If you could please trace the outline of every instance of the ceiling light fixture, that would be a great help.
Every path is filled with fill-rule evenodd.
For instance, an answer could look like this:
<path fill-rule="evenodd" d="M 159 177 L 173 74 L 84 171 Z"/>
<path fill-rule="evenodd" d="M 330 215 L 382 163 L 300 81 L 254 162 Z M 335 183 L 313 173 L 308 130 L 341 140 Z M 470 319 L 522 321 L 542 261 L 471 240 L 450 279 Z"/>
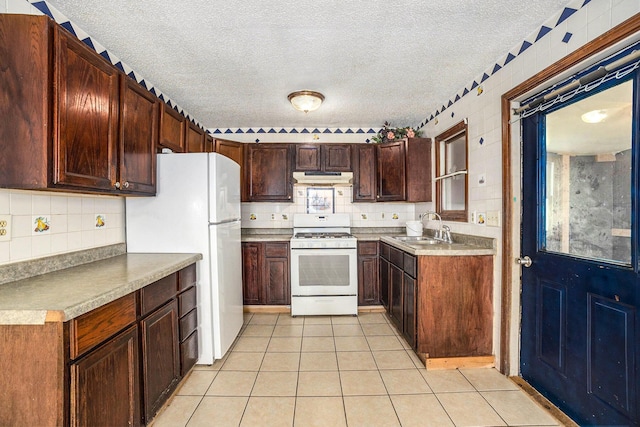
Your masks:
<path fill-rule="evenodd" d="M 288 95 L 288 99 L 291 103 L 294 108 L 300 111 L 306 112 L 317 110 L 321 105 L 324 100 L 324 96 L 320 92 L 306 90 L 302 90 L 293 92 Z"/>
<path fill-rule="evenodd" d="M 603 121 L 604 121 L 607 116 L 607 111 L 605 110 L 593 110 L 588 112 L 581 115 L 581 118 L 583 122 L 588 123 L 599 123 Z"/>

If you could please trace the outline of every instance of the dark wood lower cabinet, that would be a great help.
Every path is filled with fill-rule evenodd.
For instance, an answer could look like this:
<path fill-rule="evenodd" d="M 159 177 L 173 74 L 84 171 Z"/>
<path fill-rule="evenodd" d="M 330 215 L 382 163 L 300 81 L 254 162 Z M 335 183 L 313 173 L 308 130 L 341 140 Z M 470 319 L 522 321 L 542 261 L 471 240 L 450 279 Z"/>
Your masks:
<path fill-rule="evenodd" d="M 178 329 L 177 303 L 175 299 L 155 311 L 140 322 L 142 339 L 142 369 L 144 389 L 144 408 L 145 420 L 151 420 L 173 390 L 180 378 L 180 367 Z"/>
<path fill-rule="evenodd" d="M 70 391 L 70 426 L 137 426 L 141 424 L 140 409 L 140 385 L 138 371 L 138 327 L 135 325 L 70 365 L 71 384 Z"/>
<path fill-rule="evenodd" d="M 403 283 L 404 274 L 402 268 L 392 263 L 389 265 L 390 285 L 390 298 L 389 311 L 390 317 L 400 332 L 403 331 Z"/>
<path fill-rule="evenodd" d="M 371 305 L 380 305 L 380 300 L 379 271 L 378 241 L 358 242 L 358 305 L 362 306 Z"/>
<path fill-rule="evenodd" d="M 421 358 L 444 358 L 486 356 L 492 353 L 493 314 L 492 297 L 493 275 L 493 255 L 445 256 L 413 256 L 381 241 L 380 246 L 380 277 L 381 301 L 394 325 Z"/>
<path fill-rule="evenodd" d="M 416 348 L 416 329 L 417 325 L 416 306 L 416 279 L 405 273 L 403 280 L 403 334 L 408 343 L 412 348 Z"/>
<path fill-rule="evenodd" d="M 290 286 L 289 242 L 242 242 L 243 270 L 243 304 L 248 305 L 287 305 L 291 303 Z"/>
<path fill-rule="evenodd" d="M 381 257 L 379 262 L 380 274 L 379 278 L 380 284 L 380 301 L 383 306 L 387 312 L 389 311 L 390 295 L 390 282 L 389 278 L 390 262 L 386 259 Z"/>
<path fill-rule="evenodd" d="M 0 373 L 0 425 L 40 426 L 51 425 L 92 426 L 136 426 L 148 424 L 198 359 L 198 343 L 195 263 L 143 288 L 97 308 L 66 322 L 46 322 L 41 325 L 0 325 L 0 360 L 3 368 Z"/>

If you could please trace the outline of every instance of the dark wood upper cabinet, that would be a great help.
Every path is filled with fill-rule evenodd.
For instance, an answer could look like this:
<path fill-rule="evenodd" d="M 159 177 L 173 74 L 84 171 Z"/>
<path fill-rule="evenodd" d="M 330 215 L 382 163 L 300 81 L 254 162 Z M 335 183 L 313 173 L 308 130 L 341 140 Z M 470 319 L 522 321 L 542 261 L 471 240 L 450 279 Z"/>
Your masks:
<path fill-rule="evenodd" d="M 270 143 L 268 144 L 247 144 L 244 149 L 245 153 L 244 170 L 247 201 L 293 202 L 293 179 L 292 175 L 293 159 L 293 150 L 290 144 Z"/>
<path fill-rule="evenodd" d="M 214 152 L 215 152 L 215 141 L 211 135 L 207 133 L 205 135 L 205 152 L 209 153 Z"/>
<path fill-rule="evenodd" d="M 245 144 L 239 142 L 217 139 L 214 140 L 215 147 L 215 152 L 225 156 L 233 160 L 240 165 L 241 170 L 240 174 L 241 188 L 241 201 L 248 201 L 247 191 L 245 183 L 244 164 L 244 148 Z"/>
<path fill-rule="evenodd" d="M 138 83 L 128 84 L 124 75 L 102 57 L 64 29 L 45 16 L 2 14 L 0 18 L 0 49 L 2 60 L 0 71 L 0 98 L 12 101 L 0 103 L 0 116 L 12 126 L 0 126 L 0 144 L 3 148 L 3 154 L 0 158 L 0 186 L 9 188 L 42 189 L 115 194 L 130 193 L 153 194 L 155 190 L 153 154 L 155 150 L 157 132 L 153 129 L 156 112 L 154 102 L 133 88 Z"/>
<path fill-rule="evenodd" d="M 295 144 L 295 171 L 321 171 L 321 146 L 318 144 Z"/>
<path fill-rule="evenodd" d="M 404 201 L 406 198 L 406 177 L 405 173 L 406 167 L 405 145 L 403 140 L 394 142 L 381 144 L 376 145 L 377 153 L 377 187 L 378 191 L 377 198 L 378 201 Z"/>
<path fill-rule="evenodd" d="M 351 144 L 324 144 L 321 148 L 323 170 L 330 172 L 347 172 L 352 170 L 351 157 Z"/>
<path fill-rule="evenodd" d="M 351 144 L 295 144 L 295 171 L 313 171 L 344 172 L 351 171 Z"/>
<path fill-rule="evenodd" d="M 431 177 L 431 141 L 427 138 L 408 138 L 408 139 L 386 143 L 376 145 L 377 165 L 377 201 L 394 201 L 427 202 L 432 200 Z"/>
<path fill-rule="evenodd" d="M 176 152 L 184 152 L 186 147 L 185 139 L 186 135 L 187 122 L 185 118 L 175 110 L 165 103 L 160 111 L 160 128 L 159 141 L 158 143 L 161 148 L 168 148 Z"/>
<path fill-rule="evenodd" d="M 156 146 L 158 138 L 158 112 L 159 102 L 154 96 L 132 80 L 121 75 L 120 134 L 119 176 L 124 190 L 151 194 L 155 194 L 156 184 Z"/>
<path fill-rule="evenodd" d="M 186 138 L 185 136 L 187 152 L 194 153 L 205 152 L 205 135 L 204 131 L 194 124 L 189 122 L 186 128 Z"/>
<path fill-rule="evenodd" d="M 353 202 L 372 202 L 376 201 L 377 191 L 376 182 L 376 146 L 373 144 L 353 144 L 352 149 L 353 183 Z"/>
<path fill-rule="evenodd" d="M 117 184 L 117 164 L 119 72 L 80 41 L 65 30 L 57 27 L 54 36 L 55 66 L 56 73 L 54 87 L 54 143 L 55 161 L 53 181 L 55 185 L 66 185 L 110 190 Z"/>

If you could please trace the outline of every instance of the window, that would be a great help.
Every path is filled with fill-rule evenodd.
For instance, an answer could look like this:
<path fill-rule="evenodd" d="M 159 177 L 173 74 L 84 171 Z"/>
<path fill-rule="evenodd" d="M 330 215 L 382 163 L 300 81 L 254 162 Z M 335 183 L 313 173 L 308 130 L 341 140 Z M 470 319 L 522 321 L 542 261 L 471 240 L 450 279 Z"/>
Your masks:
<path fill-rule="evenodd" d="M 436 137 L 436 210 L 444 220 L 457 221 L 467 221 L 467 202 L 468 198 L 467 167 L 467 125 L 464 120 Z"/>

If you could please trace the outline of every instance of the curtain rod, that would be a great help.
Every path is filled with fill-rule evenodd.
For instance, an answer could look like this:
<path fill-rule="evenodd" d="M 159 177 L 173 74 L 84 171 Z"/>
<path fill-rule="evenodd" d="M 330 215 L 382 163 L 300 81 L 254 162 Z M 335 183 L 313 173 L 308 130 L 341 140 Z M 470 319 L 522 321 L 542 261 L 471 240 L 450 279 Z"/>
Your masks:
<path fill-rule="evenodd" d="M 538 98 L 523 106 L 513 109 L 513 114 L 519 114 L 528 109 L 534 108 L 547 101 L 571 90 L 588 84 L 596 80 L 604 77 L 610 72 L 639 58 L 640 58 L 640 50 L 633 50 L 630 54 L 611 63 L 605 66 L 601 66 L 592 72 L 578 79 L 574 80 L 568 84 L 558 89 Z"/>

